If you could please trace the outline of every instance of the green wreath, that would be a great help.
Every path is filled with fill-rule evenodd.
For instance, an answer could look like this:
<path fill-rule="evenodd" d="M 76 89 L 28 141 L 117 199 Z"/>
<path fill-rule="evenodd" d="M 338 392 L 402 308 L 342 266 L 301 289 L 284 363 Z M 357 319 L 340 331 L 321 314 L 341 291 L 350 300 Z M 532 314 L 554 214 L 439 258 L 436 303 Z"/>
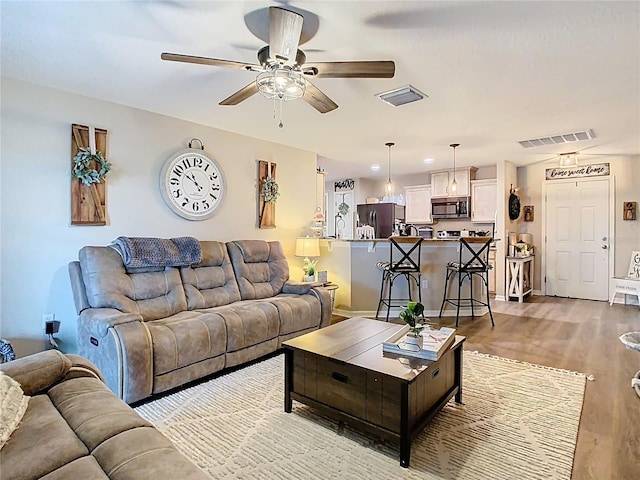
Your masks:
<path fill-rule="evenodd" d="M 343 202 L 338 205 L 338 211 L 341 216 L 345 216 L 348 214 L 349 210 L 349 205 L 344 202 Z"/>
<path fill-rule="evenodd" d="M 79 151 L 73 159 L 74 161 L 74 166 L 72 172 L 74 177 L 80 179 L 83 184 L 88 185 L 94 183 L 98 183 L 105 178 L 107 173 L 111 170 L 111 164 L 106 161 L 102 154 L 98 151 L 93 155 L 89 147 L 80 147 Z M 94 162 L 100 166 L 100 171 L 89 167 L 91 162 Z"/>
<path fill-rule="evenodd" d="M 279 187 L 276 181 L 272 177 L 268 176 L 265 180 L 262 186 L 261 193 L 263 197 L 265 202 L 270 203 L 274 203 L 280 195 L 279 191 Z"/>

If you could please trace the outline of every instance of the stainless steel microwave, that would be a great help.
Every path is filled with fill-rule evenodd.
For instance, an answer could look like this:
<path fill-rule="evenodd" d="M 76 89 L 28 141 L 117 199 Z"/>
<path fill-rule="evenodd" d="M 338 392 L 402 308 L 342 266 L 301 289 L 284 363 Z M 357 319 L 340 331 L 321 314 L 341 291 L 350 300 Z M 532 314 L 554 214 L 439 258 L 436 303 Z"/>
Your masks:
<path fill-rule="evenodd" d="M 470 197 L 448 197 L 444 198 L 431 198 L 432 206 L 432 218 L 436 219 L 440 218 L 457 219 L 470 218 Z"/>

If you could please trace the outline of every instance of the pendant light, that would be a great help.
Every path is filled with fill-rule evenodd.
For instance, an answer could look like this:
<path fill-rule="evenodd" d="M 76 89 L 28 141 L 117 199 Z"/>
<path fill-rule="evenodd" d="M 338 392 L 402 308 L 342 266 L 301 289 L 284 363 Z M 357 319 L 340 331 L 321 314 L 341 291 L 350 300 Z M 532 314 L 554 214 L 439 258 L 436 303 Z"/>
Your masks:
<path fill-rule="evenodd" d="M 577 153 L 578 152 L 573 152 L 569 153 L 564 153 L 559 155 L 559 167 L 571 167 L 578 166 Z"/>
<path fill-rule="evenodd" d="M 385 194 L 388 195 L 392 195 L 394 191 L 394 185 L 391 179 L 391 147 L 395 145 L 396 144 L 392 142 L 388 142 L 384 144 L 388 147 L 388 180 L 386 184 L 385 185 Z"/>
<path fill-rule="evenodd" d="M 455 194 L 456 193 L 458 188 L 458 184 L 456 180 L 456 170 L 455 149 L 460 145 L 456 143 L 453 143 L 453 144 L 448 145 L 453 148 L 453 178 L 449 186 L 449 193 Z"/>

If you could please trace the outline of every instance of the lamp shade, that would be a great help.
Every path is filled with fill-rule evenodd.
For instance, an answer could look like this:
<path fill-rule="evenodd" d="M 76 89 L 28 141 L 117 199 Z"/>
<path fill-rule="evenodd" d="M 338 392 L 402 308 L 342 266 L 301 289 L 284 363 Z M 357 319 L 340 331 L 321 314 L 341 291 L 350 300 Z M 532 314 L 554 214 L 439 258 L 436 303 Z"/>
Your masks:
<path fill-rule="evenodd" d="M 295 256 L 304 257 L 316 257 L 320 256 L 319 239 L 315 238 L 306 237 L 304 238 L 297 238 L 296 241 Z"/>

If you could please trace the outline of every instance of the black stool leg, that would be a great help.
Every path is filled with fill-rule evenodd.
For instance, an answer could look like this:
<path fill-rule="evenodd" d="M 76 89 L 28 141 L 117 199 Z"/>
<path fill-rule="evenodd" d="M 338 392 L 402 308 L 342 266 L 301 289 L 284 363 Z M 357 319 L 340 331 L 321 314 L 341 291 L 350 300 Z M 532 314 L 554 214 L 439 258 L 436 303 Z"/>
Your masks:
<path fill-rule="evenodd" d="M 447 275 L 446 276 L 444 289 L 443 298 L 439 315 L 439 317 L 442 317 L 443 312 L 445 304 L 447 300 L 446 295 L 447 295 L 447 291 L 449 279 L 451 274 L 451 271 L 447 271 Z"/>
<path fill-rule="evenodd" d="M 491 309 L 490 304 L 490 297 L 488 285 L 488 272 L 485 273 L 486 276 L 485 281 L 486 289 L 487 305 L 490 316 L 492 326 L 495 326 L 494 320 Z"/>
<path fill-rule="evenodd" d="M 461 298 L 461 288 L 463 281 L 464 278 L 462 273 L 458 271 L 458 290 L 457 301 L 456 322 L 456 328 L 458 327 L 459 321 L 459 313 Z"/>
<path fill-rule="evenodd" d="M 395 278 L 395 276 L 393 273 L 389 272 L 388 283 L 388 296 L 387 305 L 386 322 L 390 321 L 389 320 L 389 317 L 391 305 L 392 289 Z"/>
<path fill-rule="evenodd" d="M 471 316 L 474 317 L 474 305 L 473 286 L 473 273 L 472 273 L 468 275 L 468 277 L 470 285 L 470 296 L 471 312 Z"/>
<path fill-rule="evenodd" d="M 379 300 L 375 318 L 378 319 L 381 306 L 383 302 L 384 287 L 385 283 L 386 272 L 383 270 L 382 272 L 381 283 Z"/>

